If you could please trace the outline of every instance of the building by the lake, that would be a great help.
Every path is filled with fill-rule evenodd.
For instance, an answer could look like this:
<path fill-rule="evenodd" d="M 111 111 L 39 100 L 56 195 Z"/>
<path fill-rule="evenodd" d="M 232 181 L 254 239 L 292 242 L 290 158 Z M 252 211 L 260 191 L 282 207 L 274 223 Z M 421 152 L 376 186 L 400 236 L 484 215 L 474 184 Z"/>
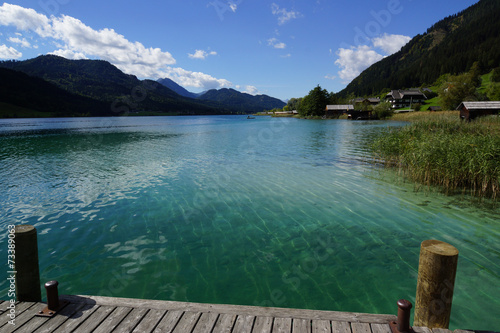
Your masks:
<path fill-rule="evenodd" d="M 476 101 L 474 102 L 463 102 L 458 106 L 457 110 L 460 110 L 460 118 L 467 120 L 471 120 L 475 118 L 480 116 L 489 115 L 500 114 L 500 101 Z"/>
<path fill-rule="evenodd" d="M 410 107 L 413 105 L 418 103 L 423 104 L 427 99 L 426 95 L 417 89 L 412 89 L 408 90 L 393 90 L 386 95 L 385 99 L 390 102 L 393 109 L 403 108 Z"/>

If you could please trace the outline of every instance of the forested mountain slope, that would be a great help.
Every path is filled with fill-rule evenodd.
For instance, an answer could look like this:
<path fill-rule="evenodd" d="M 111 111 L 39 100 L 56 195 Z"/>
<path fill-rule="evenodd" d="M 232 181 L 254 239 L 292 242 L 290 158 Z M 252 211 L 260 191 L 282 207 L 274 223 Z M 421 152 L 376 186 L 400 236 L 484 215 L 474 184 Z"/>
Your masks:
<path fill-rule="evenodd" d="M 427 84 L 431 84 L 440 76 L 447 73 L 455 74 L 469 71 L 475 61 L 479 62 L 481 70 L 485 73 L 496 67 L 500 66 L 500 0 L 481 0 L 476 4 L 457 14 L 448 17 L 435 24 L 424 33 L 415 37 L 397 53 L 385 58 L 364 71 L 343 90 L 337 94 L 344 97 L 353 94 L 359 96 L 378 94 L 384 90 L 417 87 Z"/>

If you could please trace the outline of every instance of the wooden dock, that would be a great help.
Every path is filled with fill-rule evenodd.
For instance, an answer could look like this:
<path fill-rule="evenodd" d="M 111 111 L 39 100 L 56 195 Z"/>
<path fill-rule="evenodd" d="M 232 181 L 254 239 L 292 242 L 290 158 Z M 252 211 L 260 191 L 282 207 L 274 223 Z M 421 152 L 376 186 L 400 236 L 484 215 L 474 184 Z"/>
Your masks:
<path fill-rule="evenodd" d="M 339 333 L 391 333 L 389 322 L 396 320 L 396 316 L 326 311 L 258 307 L 250 306 L 206 304 L 89 296 L 61 296 L 60 299 L 69 302 L 58 314 L 51 318 L 34 316 L 47 305 L 34 302 L 17 302 L 15 309 L 15 326 L 9 323 L 10 301 L 0 301 L 0 332 L 59 332 L 63 333 L 78 332 L 84 333 L 97 332 L 135 332 L 139 333 L 158 332 L 188 333 L 203 332 L 221 333 L 225 332 L 272 333 L 284 332 L 289 333 L 314 333 L 318 332 Z M 452 333 L 448 330 L 440 329 L 431 330 L 422 327 L 414 327 L 415 333 Z M 472 333 L 472 331 L 457 330 L 453 333 Z"/>

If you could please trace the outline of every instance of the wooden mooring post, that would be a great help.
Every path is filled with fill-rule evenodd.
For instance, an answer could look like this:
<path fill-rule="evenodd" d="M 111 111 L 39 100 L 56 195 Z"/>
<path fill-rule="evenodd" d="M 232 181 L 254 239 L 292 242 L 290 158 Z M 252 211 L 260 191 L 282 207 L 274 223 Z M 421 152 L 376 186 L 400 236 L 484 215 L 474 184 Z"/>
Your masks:
<path fill-rule="evenodd" d="M 39 268 L 38 257 L 37 234 L 36 227 L 29 225 L 17 225 L 15 228 L 14 236 L 15 244 L 15 280 L 17 301 L 41 302 L 41 294 Z"/>
<path fill-rule="evenodd" d="M 453 246 L 447 243 L 436 240 L 425 240 L 421 245 L 419 264 L 416 299 L 414 319 L 414 326 L 421 326 L 431 328 L 442 328 L 447 329 L 449 325 L 455 280 L 456 275 L 459 251 Z"/>

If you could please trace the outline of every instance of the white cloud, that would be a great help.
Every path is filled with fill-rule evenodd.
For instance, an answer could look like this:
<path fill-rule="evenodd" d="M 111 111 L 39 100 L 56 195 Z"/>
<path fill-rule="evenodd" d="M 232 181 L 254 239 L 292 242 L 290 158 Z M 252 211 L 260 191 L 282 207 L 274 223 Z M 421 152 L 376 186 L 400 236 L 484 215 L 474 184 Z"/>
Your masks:
<path fill-rule="evenodd" d="M 84 54 L 79 52 L 75 52 L 71 50 L 65 49 L 61 49 L 48 53 L 69 59 L 76 60 L 84 59 L 88 59 Z"/>
<path fill-rule="evenodd" d="M 282 42 L 278 42 L 280 41 L 276 38 L 271 38 L 269 39 L 268 40 L 268 45 L 278 49 L 284 49 L 286 48 L 286 44 Z"/>
<path fill-rule="evenodd" d="M 282 58 L 290 58 L 292 56 L 289 52 L 288 54 L 280 56 Z"/>
<path fill-rule="evenodd" d="M 190 87 L 206 89 L 217 89 L 226 87 L 230 87 L 233 85 L 230 81 L 223 79 L 217 79 L 205 73 L 188 71 L 184 69 L 180 68 L 174 68 L 168 67 L 165 72 L 162 73 L 163 77 L 167 77 L 173 80 L 179 84 L 184 87 Z"/>
<path fill-rule="evenodd" d="M 251 95 L 255 95 L 254 96 L 259 94 L 258 88 L 254 86 L 248 85 L 246 87 L 245 85 L 245 90 L 243 92 Z"/>
<path fill-rule="evenodd" d="M 230 9 L 234 12 L 236 12 L 237 8 L 237 4 L 232 2 L 228 2 L 230 3 L 228 4 Z"/>
<path fill-rule="evenodd" d="M 22 53 L 18 51 L 12 47 L 8 47 L 5 45 L 0 45 L 0 59 L 17 59 L 21 57 L 22 57 Z"/>
<path fill-rule="evenodd" d="M 340 48 L 337 52 L 338 58 L 334 63 L 338 65 L 343 69 L 338 73 L 341 79 L 346 83 L 350 82 L 356 77 L 365 69 L 376 62 L 380 61 L 385 56 L 383 56 L 375 51 L 370 47 L 365 45 L 361 45 L 357 47 L 351 47 L 350 49 Z"/>
<path fill-rule="evenodd" d="M 195 53 L 193 54 L 188 54 L 189 58 L 194 59 L 198 59 L 203 60 L 207 58 L 208 56 L 213 55 L 213 56 L 218 54 L 215 51 L 207 52 L 203 50 L 195 50 Z"/>
<path fill-rule="evenodd" d="M 255 96 L 255 95 L 259 95 L 260 93 L 257 87 L 250 85 L 243 86 L 239 85 L 236 85 L 235 87 L 236 89 L 241 91 L 241 92 L 249 94 Z"/>
<path fill-rule="evenodd" d="M 31 47 L 31 45 L 24 37 L 22 40 L 19 38 L 10 37 L 8 40 L 9 41 L 16 44 L 20 44 L 22 47 L 29 48 Z"/>
<path fill-rule="evenodd" d="M 374 47 L 377 47 L 381 49 L 388 55 L 390 55 L 397 52 L 405 45 L 411 40 L 411 37 L 402 35 L 391 35 L 385 34 L 380 37 L 374 38 L 372 40 Z"/>
<path fill-rule="evenodd" d="M 76 53 L 80 52 L 87 55 L 96 57 L 110 62 L 125 72 L 144 77 L 149 77 L 154 76 L 156 71 L 167 65 L 175 64 L 175 60 L 171 54 L 158 48 L 147 48 L 142 44 L 138 42 L 130 42 L 124 36 L 117 33 L 112 29 L 104 29 L 97 31 L 84 24 L 79 20 L 75 18 L 63 15 L 61 18 L 52 18 L 52 27 L 55 34 L 55 38 L 65 43 L 65 48 Z"/>
<path fill-rule="evenodd" d="M 109 28 L 96 30 L 86 25 L 81 21 L 73 17 L 63 15 L 59 17 L 51 16 L 50 18 L 31 9 L 4 3 L 0 8 L 0 26 L 12 26 L 21 31 L 32 31 L 56 46 L 58 49 L 50 53 L 72 59 L 97 58 L 108 61 L 126 73 L 135 75 L 142 78 L 150 78 L 169 77 L 185 86 L 202 88 L 206 89 L 227 87 L 233 85 L 228 80 L 215 78 L 210 75 L 198 72 L 193 72 L 179 68 L 171 68 L 177 62 L 171 54 L 158 48 L 146 47 L 139 42 L 133 42 L 128 40 L 122 35 Z M 5 45 L 0 47 L 0 56 L 7 58 L 19 58 L 23 55 L 13 48 L 9 48 Z M 204 53 L 203 56 L 216 55 L 215 51 Z M 234 2 L 230 9 L 235 11 L 237 7 Z"/>
<path fill-rule="evenodd" d="M 284 8 L 279 9 L 281 8 L 275 3 L 273 3 L 271 7 L 272 9 L 272 14 L 276 16 L 278 16 L 278 25 L 282 25 L 289 21 L 293 19 L 296 19 L 302 17 L 301 13 L 297 11 L 289 11 Z"/>
<path fill-rule="evenodd" d="M 344 83 L 348 83 L 358 76 L 361 72 L 373 64 L 381 60 L 386 56 L 390 55 L 398 51 L 412 39 L 410 37 L 401 35 L 391 35 L 385 34 L 380 37 L 376 37 L 371 40 L 372 46 L 367 45 L 353 46 L 349 48 L 341 48 L 335 53 L 339 58 L 334 62 L 342 69 L 337 73 Z M 381 54 L 374 50 L 374 48 L 379 48 L 386 54 Z"/>
<path fill-rule="evenodd" d="M 13 26 L 22 31 L 34 31 L 42 37 L 50 37 L 52 33 L 50 21 L 45 15 L 37 13 L 34 9 L 29 9 L 5 3 L 0 8 L 0 25 L 9 26 Z"/>

